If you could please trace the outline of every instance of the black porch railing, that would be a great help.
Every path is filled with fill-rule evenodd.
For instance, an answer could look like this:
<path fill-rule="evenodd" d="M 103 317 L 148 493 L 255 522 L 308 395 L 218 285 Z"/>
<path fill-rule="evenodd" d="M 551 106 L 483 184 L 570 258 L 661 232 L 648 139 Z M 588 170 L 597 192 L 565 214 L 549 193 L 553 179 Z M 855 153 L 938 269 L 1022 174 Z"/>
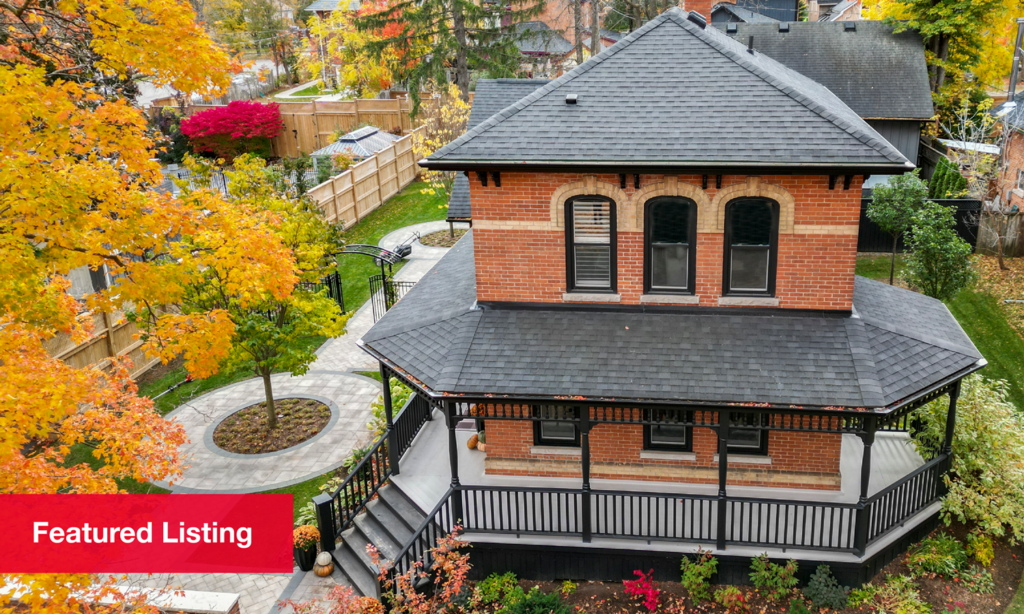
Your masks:
<path fill-rule="evenodd" d="M 374 498 L 379 490 L 396 471 L 392 464 L 405 453 L 424 424 L 430 419 L 432 408 L 426 400 L 414 393 L 394 419 L 393 427 L 385 432 L 373 445 L 364 457 L 354 468 L 337 490 L 330 494 L 317 495 L 313 500 L 317 511 L 317 522 L 321 537 L 322 550 L 333 550 L 338 536 L 352 525 L 354 518 L 365 509 L 368 502 Z M 394 445 L 398 454 L 391 456 L 388 445 Z"/>
<path fill-rule="evenodd" d="M 864 511 L 868 517 L 866 538 L 869 543 L 883 536 L 942 497 L 947 490 L 944 476 L 950 468 L 950 458 L 948 454 L 941 454 L 935 458 L 897 482 L 884 489 L 870 498 Z"/>
<path fill-rule="evenodd" d="M 376 275 L 369 277 L 369 282 L 373 315 L 375 323 L 414 286 L 415 282 L 394 280 L 392 276 Z"/>

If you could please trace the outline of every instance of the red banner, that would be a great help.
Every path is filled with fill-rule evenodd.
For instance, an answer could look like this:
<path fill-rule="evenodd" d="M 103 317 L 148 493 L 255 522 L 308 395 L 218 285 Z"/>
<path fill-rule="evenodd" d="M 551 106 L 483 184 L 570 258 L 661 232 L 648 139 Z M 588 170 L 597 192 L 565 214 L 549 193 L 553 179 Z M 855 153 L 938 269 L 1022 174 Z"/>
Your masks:
<path fill-rule="evenodd" d="M 3 528 L 3 545 L 0 549 L 0 573 L 151 573 L 166 572 L 189 573 L 284 573 L 292 571 L 292 528 L 293 508 L 292 495 L 77 495 L 0 495 L 0 524 Z"/>

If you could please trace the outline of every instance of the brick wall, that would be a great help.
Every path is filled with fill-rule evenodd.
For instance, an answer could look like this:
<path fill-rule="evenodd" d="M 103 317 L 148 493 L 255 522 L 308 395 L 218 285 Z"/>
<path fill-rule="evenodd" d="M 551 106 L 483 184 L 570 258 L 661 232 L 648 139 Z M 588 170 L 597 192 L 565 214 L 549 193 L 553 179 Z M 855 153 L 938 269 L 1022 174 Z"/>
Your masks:
<path fill-rule="evenodd" d="M 566 287 L 564 200 L 570 196 L 589 193 L 606 195 L 616 201 L 617 221 L 618 290 L 621 304 L 639 304 L 643 290 L 643 205 L 648 199 L 665 194 L 687 195 L 698 203 L 695 289 L 701 305 L 717 306 L 722 292 L 724 208 L 728 200 L 745 195 L 768 196 L 782 203 L 776 284 L 777 305 L 784 308 L 847 310 L 851 308 L 862 177 L 855 177 L 849 189 L 843 191 L 841 179 L 831 191 L 826 176 L 723 176 L 721 191 L 715 188 L 715 176 L 710 176 L 707 190 L 701 189 L 701 177 L 641 175 L 641 190 L 635 189 L 630 175 L 625 189 L 620 189 L 619 176 L 569 173 L 501 173 L 501 188 L 490 182 L 486 188 L 473 176 L 470 181 L 473 208 L 478 297 L 480 301 L 562 302 Z"/>
<path fill-rule="evenodd" d="M 1010 132 L 1007 142 L 1006 149 L 1007 170 L 1003 178 L 1003 182 L 1007 187 L 1014 188 L 1010 193 L 1010 200 L 1011 204 L 1016 204 L 1020 209 L 1024 210 L 1024 191 L 1016 190 L 1017 178 L 1018 171 L 1024 170 L 1024 135 L 1014 130 Z"/>
<path fill-rule="evenodd" d="M 592 427 L 590 437 L 592 478 L 620 479 L 713 484 L 718 483 L 717 436 L 710 428 L 693 427 L 692 454 L 685 457 L 643 450 L 643 425 L 600 424 Z M 744 463 L 738 455 L 730 455 L 728 484 L 735 485 L 832 490 L 838 490 L 841 485 L 840 468 L 841 434 L 770 431 L 768 451 L 771 464 Z M 545 452 L 543 447 L 534 446 L 533 423 L 529 421 L 488 420 L 486 424 L 487 439 L 485 468 L 486 474 L 549 477 L 581 477 L 580 456 Z"/>

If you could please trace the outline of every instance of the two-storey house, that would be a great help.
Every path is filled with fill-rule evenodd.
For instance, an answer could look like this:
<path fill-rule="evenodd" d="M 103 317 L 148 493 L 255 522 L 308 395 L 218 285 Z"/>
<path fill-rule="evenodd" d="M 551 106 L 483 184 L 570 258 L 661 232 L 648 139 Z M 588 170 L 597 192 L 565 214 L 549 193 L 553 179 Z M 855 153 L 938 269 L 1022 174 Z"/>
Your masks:
<path fill-rule="evenodd" d="M 467 174 L 474 229 L 362 338 L 361 346 L 380 361 L 382 374 L 405 381 L 416 393 L 400 414 L 386 396 L 389 434 L 337 494 L 318 499 L 325 549 L 348 530 L 335 555 L 356 586 L 370 585 L 358 567 L 359 549 L 372 540 L 404 570 L 442 533 L 460 525 L 478 575 L 510 569 L 525 578 L 619 580 L 651 567 L 661 579 L 678 579 L 679 557 L 703 546 L 720 556 L 720 580 L 744 582 L 753 554 L 799 559 L 806 574 L 824 560 L 847 583 L 862 582 L 934 524 L 941 498 L 960 378 L 984 365 L 982 357 L 941 302 L 854 275 L 861 185 L 868 175 L 905 173 L 915 166 L 827 88 L 708 25 L 702 16 L 673 8 L 573 71 L 530 92 L 420 163 Z M 914 409 L 944 396 L 949 398 L 950 429 L 944 451 L 923 459 L 907 441 Z M 482 431 L 485 451 L 469 450 L 466 439 Z"/>

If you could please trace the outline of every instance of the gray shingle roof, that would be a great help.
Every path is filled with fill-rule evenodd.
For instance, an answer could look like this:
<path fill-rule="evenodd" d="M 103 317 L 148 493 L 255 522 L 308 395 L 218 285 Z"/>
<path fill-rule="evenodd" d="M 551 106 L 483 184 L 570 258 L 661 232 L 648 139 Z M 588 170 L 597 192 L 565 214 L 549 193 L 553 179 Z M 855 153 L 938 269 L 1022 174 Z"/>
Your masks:
<path fill-rule="evenodd" d="M 1024 91 L 1015 93 L 1014 97 L 1015 107 L 1008 111 L 1004 111 L 1008 102 L 1003 103 L 993 109 L 993 113 L 1000 117 L 1000 121 L 1005 121 L 1011 126 L 1019 130 L 1024 130 Z"/>
<path fill-rule="evenodd" d="M 493 115 L 531 93 L 550 81 L 545 79 L 479 79 L 474 94 L 473 102 L 467 127 L 472 128 Z M 449 201 L 448 220 L 471 220 L 471 210 L 469 184 L 468 178 L 460 173 L 456 177 Z"/>
<path fill-rule="evenodd" d="M 893 34 L 893 27 L 880 22 L 857 21 L 855 31 L 846 31 L 843 22 L 798 22 L 789 24 L 789 33 L 779 32 L 777 24 L 738 24 L 736 33 L 730 35 L 744 45 L 753 36 L 755 49 L 826 87 L 864 119 L 930 119 L 934 113 L 921 36 L 912 30 Z"/>
<path fill-rule="evenodd" d="M 592 397 L 703 402 L 764 402 L 813 406 L 878 407 L 889 405 L 979 364 L 980 354 L 942 303 L 918 294 L 862 278 L 856 278 L 853 314 L 737 310 L 615 311 L 552 309 L 477 309 L 472 237 L 470 232 L 390 311 L 360 341 L 437 393 Z"/>
<path fill-rule="evenodd" d="M 401 137 L 382 131 L 375 127 L 367 126 L 345 134 L 336 141 L 311 153 L 310 156 L 328 156 L 346 152 L 357 159 L 367 158 L 384 149 Z"/>
<path fill-rule="evenodd" d="M 711 21 L 715 24 L 727 22 L 738 23 L 771 23 L 778 24 L 779 20 L 761 14 L 729 2 L 723 2 L 715 5 L 711 12 Z"/>
<path fill-rule="evenodd" d="M 475 165 L 546 166 L 662 168 L 851 168 L 898 172 L 913 168 L 909 161 L 826 88 L 760 53 L 748 54 L 744 46 L 712 27 L 702 28 L 687 19 L 687 13 L 673 7 L 609 49 L 485 121 L 432 155 L 424 164 L 435 168 L 468 168 Z M 579 104 L 566 105 L 566 94 L 577 94 Z"/>
<path fill-rule="evenodd" d="M 515 27 L 517 31 L 516 44 L 521 53 L 532 55 L 563 55 L 572 51 L 575 47 L 558 32 L 549 28 L 545 23 L 538 21 L 531 21 L 518 24 Z"/>

